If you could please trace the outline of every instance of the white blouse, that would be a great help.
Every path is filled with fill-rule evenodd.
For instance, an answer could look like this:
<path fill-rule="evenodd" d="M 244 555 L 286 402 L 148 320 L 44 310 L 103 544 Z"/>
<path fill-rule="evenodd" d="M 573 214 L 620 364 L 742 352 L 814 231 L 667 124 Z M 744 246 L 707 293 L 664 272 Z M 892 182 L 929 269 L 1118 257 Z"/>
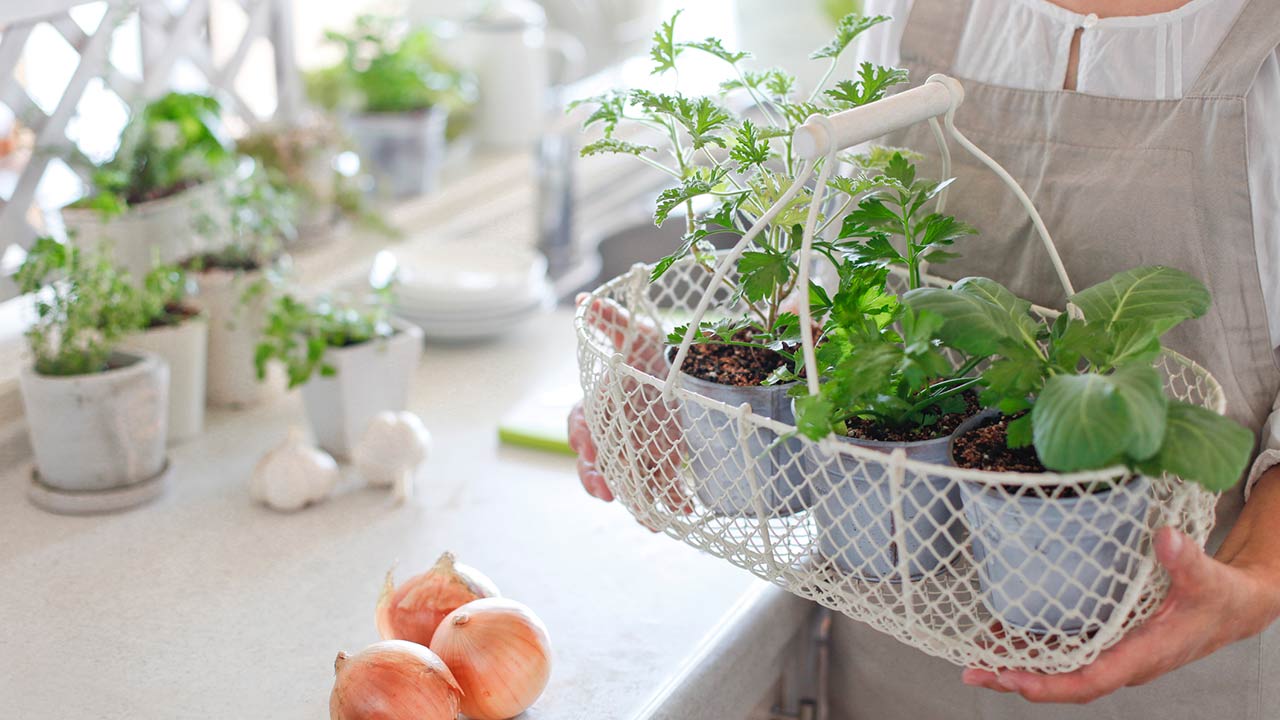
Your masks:
<path fill-rule="evenodd" d="M 958 75 L 995 85 L 1032 90 L 1061 90 L 1065 80 L 1071 43 L 1076 31 L 1082 29 L 1076 91 L 1102 96 L 1135 99 L 1175 99 L 1183 96 L 1208 64 L 1233 25 L 1246 0 L 1193 0 L 1173 11 L 1144 16 L 1103 18 L 1076 13 L 1044 0 L 975 0 L 962 34 L 954 69 Z M 1267 59 L 1247 100 L 1248 154 L 1256 254 L 1273 347 L 1280 347 L 1280 149 L 1280 50 Z M 896 21 L 874 29 L 862 37 L 856 49 L 865 59 L 888 65 L 899 63 L 901 41 L 913 0 L 864 0 L 864 13 L 890 15 Z M 1262 431 L 1263 450 L 1250 473 L 1249 488 L 1265 470 L 1280 463 L 1280 401 Z"/>

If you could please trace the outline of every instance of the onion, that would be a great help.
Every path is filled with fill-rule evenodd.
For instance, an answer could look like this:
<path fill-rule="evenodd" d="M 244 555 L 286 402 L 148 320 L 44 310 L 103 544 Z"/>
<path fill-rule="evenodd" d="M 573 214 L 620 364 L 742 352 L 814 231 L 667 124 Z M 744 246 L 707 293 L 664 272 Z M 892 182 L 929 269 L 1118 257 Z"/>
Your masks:
<path fill-rule="evenodd" d="M 408 641 L 393 640 L 374 643 L 353 657 L 340 652 L 335 661 L 335 683 L 330 699 L 330 720 L 455 720 L 460 708 L 461 687 L 447 666 L 429 649 Z"/>
<path fill-rule="evenodd" d="M 436 629 L 445 616 L 473 600 L 498 596 L 499 590 L 485 575 L 470 567 L 456 562 L 453 554 L 445 551 L 431 569 L 406 581 L 397 588 L 393 585 L 392 572 L 387 573 L 385 585 L 376 610 L 376 625 L 381 638 L 406 640 L 428 646 Z"/>
<path fill-rule="evenodd" d="M 430 646 L 454 673 L 464 692 L 461 703 L 462 712 L 472 720 L 505 720 L 520 714 L 534 703 L 545 688 L 550 676 L 551 654 L 550 642 L 544 624 L 526 606 L 511 600 L 490 597 L 468 603 L 446 617 L 437 630 Z"/>

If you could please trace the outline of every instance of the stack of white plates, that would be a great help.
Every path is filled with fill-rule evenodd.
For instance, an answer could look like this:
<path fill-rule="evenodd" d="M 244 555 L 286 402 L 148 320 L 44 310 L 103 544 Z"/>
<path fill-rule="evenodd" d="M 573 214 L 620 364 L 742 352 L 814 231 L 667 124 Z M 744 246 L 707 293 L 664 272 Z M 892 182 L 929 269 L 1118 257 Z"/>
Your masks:
<path fill-rule="evenodd" d="M 543 255 L 528 249 L 496 248 L 458 242 L 449 242 L 426 247 L 396 250 L 398 286 L 395 313 L 406 320 L 420 326 L 429 339 L 448 341 L 470 341 L 499 336 L 515 330 L 532 316 L 548 308 L 552 301 L 550 286 L 546 278 L 547 264 Z"/>

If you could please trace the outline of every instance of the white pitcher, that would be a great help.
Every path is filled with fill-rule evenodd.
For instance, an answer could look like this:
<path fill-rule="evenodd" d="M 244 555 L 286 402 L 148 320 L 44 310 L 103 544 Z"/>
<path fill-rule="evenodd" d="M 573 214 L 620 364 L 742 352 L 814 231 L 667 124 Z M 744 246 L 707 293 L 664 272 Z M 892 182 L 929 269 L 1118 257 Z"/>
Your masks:
<path fill-rule="evenodd" d="M 489 147 L 530 150 L 546 128 L 552 109 L 552 54 L 561 57 L 559 77 L 555 78 L 554 84 L 561 84 L 581 67 L 584 52 L 581 44 L 571 36 L 548 28 L 545 10 L 532 0 L 500 0 L 487 4 L 481 11 L 462 23 L 458 44 L 465 63 L 477 75 L 481 97 L 475 115 L 475 129 L 479 141 Z"/>

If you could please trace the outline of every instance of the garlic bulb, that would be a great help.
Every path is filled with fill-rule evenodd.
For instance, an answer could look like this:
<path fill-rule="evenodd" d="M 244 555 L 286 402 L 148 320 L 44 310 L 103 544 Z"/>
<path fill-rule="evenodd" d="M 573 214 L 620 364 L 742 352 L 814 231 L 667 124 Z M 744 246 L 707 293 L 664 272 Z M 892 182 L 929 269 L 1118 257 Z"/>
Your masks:
<path fill-rule="evenodd" d="M 250 486 L 250 492 L 253 499 L 279 511 L 292 512 L 324 499 L 334 490 L 341 475 L 336 463 L 330 455 L 306 443 L 302 431 L 293 427 L 284 442 L 264 455 L 255 468 Z"/>
<path fill-rule="evenodd" d="M 413 480 L 420 465 L 426 460 L 431 444 L 431 436 L 419 417 L 412 413 L 387 411 L 380 413 L 373 418 L 353 452 L 353 460 L 358 471 L 368 484 L 377 487 L 394 487 L 397 500 L 402 501 L 411 496 Z"/>

